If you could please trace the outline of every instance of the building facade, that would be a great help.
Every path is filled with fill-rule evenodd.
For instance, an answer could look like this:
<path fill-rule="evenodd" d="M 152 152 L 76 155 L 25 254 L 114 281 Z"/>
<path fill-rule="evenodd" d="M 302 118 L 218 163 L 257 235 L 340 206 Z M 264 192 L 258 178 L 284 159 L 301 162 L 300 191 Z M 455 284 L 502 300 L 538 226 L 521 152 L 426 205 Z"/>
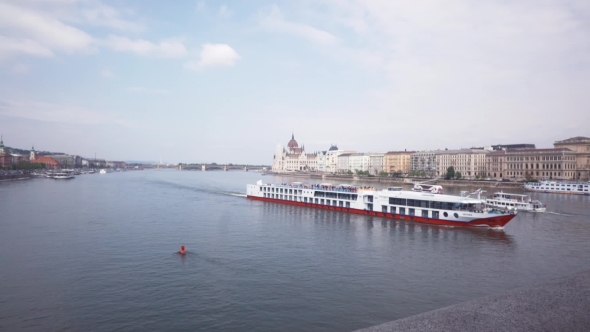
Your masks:
<path fill-rule="evenodd" d="M 485 177 L 487 173 L 486 170 L 486 155 L 490 153 L 490 151 L 482 149 L 462 149 L 458 150 L 443 150 L 436 153 L 437 176 L 444 177 L 447 173 L 448 168 L 452 166 L 454 169 L 455 173 L 460 172 L 462 177 L 465 178 Z"/>
<path fill-rule="evenodd" d="M 337 156 L 337 164 L 338 164 L 337 168 L 336 173 L 341 173 L 339 174 L 351 172 L 350 167 L 349 161 L 352 154 L 353 153 L 344 153 Z"/>
<path fill-rule="evenodd" d="M 358 171 L 362 171 L 364 172 L 369 171 L 370 162 L 370 158 L 369 154 L 361 153 L 352 153 L 349 157 L 349 170 L 355 173 Z"/>
<path fill-rule="evenodd" d="M 410 171 L 419 172 L 423 172 L 428 176 L 435 176 L 437 173 L 436 155 L 436 151 L 420 151 L 412 154 L 411 157 Z"/>
<path fill-rule="evenodd" d="M 369 153 L 369 171 L 371 174 L 378 175 L 379 173 L 384 171 L 384 153 Z"/>
<path fill-rule="evenodd" d="M 276 172 L 313 171 L 317 171 L 318 166 L 317 163 L 317 154 L 309 154 L 305 153 L 304 144 L 300 148 L 293 134 L 291 139 L 288 143 L 286 148 L 282 148 L 281 144 L 277 144 L 275 154 L 273 158 L 272 171 Z"/>
<path fill-rule="evenodd" d="M 581 181 L 586 181 L 590 180 L 590 138 L 578 136 L 560 141 L 556 141 L 553 146 L 556 148 L 566 148 L 574 152 L 576 159 L 576 166 L 574 172 L 575 173 L 573 179 Z"/>
<path fill-rule="evenodd" d="M 516 180 L 548 179 L 557 180 L 570 180 L 575 178 L 576 174 L 576 154 L 571 150 L 564 148 L 554 148 L 550 149 L 534 149 L 516 150 L 496 151 L 489 153 L 486 157 L 487 177 L 497 180 L 505 179 Z"/>
<path fill-rule="evenodd" d="M 387 152 L 384 156 L 384 171 L 390 173 L 401 173 L 406 174 L 410 172 L 411 168 L 411 157 L 414 151 L 393 151 Z"/>

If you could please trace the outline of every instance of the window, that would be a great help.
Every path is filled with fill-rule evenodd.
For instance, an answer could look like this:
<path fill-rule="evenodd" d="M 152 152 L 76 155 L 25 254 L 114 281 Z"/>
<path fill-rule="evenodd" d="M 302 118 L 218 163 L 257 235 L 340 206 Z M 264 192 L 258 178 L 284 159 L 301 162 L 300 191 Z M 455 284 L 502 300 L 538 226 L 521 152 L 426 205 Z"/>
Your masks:
<path fill-rule="evenodd" d="M 443 213 L 444 217 L 448 217 L 448 213 L 446 212 Z"/>
<path fill-rule="evenodd" d="M 454 217 L 457 218 L 460 216 L 456 213 L 454 213 Z"/>
<path fill-rule="evenodd" d="M 390 213 L 395 214 L 396 212 L 396 207 L 395 206 L 391 206 L 390 209 Z"/>
<path fill-rule="evenodd" d="M 427 218 L 428 218 L 428 210 L 422 210 L 422 217 Z"/>
<path fill-rule="evenodd" d="M 383 213 L 387 213 L 387 206 L 386 205 L 382 205 L 382 211 Z"/>
<path fill-rule="evenodd" d="M 401 215 L 405 215 L 405 208 L 399 208 L 399 214 Z"/>
<path fill-rule="evenodd" d="M 417 206 L 416 203 L 416 201 L 412 199 L 408 199 L 407 202 L 407 206 Z"/>
<path fill-rule="evenodd" d="M 415 209 L 413 208 L 409 208 L 409 214 L 410 216 L 414 216 L 415 214 Z"/>
<path fill-rule="evenodd" d="M 350 208 L 350 202 L 346 202 L 346 208 Z"/>
<path fill-rule="evenodd" d="M 432 218 L 437 219 L 439 218 L 439 211 L 432 211 Z"/>

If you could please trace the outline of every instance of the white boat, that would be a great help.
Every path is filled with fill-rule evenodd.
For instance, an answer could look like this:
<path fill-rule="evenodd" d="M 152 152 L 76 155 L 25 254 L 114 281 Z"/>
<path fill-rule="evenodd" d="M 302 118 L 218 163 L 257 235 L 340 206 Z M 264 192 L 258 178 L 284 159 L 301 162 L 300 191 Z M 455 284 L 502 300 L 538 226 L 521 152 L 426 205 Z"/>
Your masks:
<path fill-rule="evenodd" d="M 99 173 L 101 174 L 105 174 L 108 172 L 104 169 L 100 169 Z"/>
<path fill-rule="evenodd" d="M 247 197 L 251 199 L 307 207 L 404 220 L 440 225 L 453 226 L 503 228 L 518 212 L 486 206 L 485 200 L 468 197 L 464 197 L 413 191 L 405 191 L 400 187 L 393 187 L 381 190 L 376 190 L 371 187 L 359 187 L 347 185 L 288 183 L 278 184 L 264 183 L 260 180 L 255 184 L 247 184 Z"/>
<path fill-rule="evenodd" d="M 532 200 L 529 195 L 514 194 L 501 192 L 497 192 L 490 196 L 485 199 L 487 205 L 500 208 L 504 208 L 510 210 L 526 211 L 531 212 L 546 212 L 546 206 L 541 202 L 537 200 Z"/>
<path fill-rule="evenodd" d="M 71 172 L 55 172 L 57 173 L 53 173 L 52 178 L 55 179 L 70 179 L 74 178 L 74 174 L 73 176 Z"/>
<path fill-rule="evenodd" d="M 422 183 L 415 183 L 413 189 L 412 187 L 412 191 L 425 192 L 431 193 L 434 194 L 443 194 L 443 187 L 439 185 L 433 185 Z"/>
<path fill-rule="evenodd" d="M 586 195 L 590 195 L 590 182 L 566 182 L 548 181 L 544 181 L 534 182 L 529 182 L 524 185 L 524 189 L 530 191 L 537 192 L 550 193 L 571 194 Z"/>

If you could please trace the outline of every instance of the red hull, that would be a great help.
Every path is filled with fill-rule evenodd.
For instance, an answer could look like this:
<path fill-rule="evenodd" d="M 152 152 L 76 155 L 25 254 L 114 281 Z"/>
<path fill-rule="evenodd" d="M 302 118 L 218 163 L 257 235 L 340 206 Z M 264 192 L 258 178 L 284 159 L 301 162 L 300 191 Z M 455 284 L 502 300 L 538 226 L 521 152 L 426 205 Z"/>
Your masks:
<path fill-rule="evenodd" d="M 247 198 L 255 200 L 299 206 L 306 207 L 350 213 L 373 216 L 424 223 L 439 225 L 466 227 L 503 227 L 516 216 L 514 215 L 503 215 L 495 217 L 477 219 L 470 222 L 455 222 L 446 220 L 427 218 L 416 216 L 403 215 L 388 213 L 364 210 L 334 206 L 330 206 L 312 203 L 308 203 L 282 200 L 277 199 L 253 196 L 247 196 Z"/>

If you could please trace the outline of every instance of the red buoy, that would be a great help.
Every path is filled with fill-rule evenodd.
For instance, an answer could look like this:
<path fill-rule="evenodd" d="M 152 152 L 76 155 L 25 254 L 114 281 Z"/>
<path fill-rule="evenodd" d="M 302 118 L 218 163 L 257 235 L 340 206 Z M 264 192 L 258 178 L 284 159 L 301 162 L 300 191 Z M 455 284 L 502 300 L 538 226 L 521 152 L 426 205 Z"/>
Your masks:
<path fill-rule="evenodd" d="M 186 254 L 185 247 L 186 246 L 182 245 L 179 252 L 181 255 L 185 255 Z"/>

